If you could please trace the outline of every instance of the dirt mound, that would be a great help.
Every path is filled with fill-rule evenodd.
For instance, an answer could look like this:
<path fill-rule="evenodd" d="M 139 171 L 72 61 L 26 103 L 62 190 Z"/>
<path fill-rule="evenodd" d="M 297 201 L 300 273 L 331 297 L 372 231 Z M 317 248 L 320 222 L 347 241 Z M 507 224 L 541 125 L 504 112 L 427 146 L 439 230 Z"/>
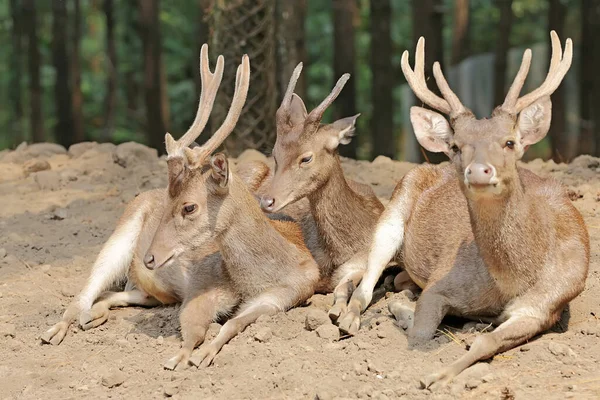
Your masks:
<path fill-rule="evenodd" d="M 405 332 L 397 327 L 386 305 L 400 294 L 383 295 L 365 314 L 361 331 L 355 337 L 338 340 L 328 321 L 316 318 L 332 304 L 332 296 L 315 295 L 308 306 L 270 317 L 263 317 L 223 348 L 212 367 L 205 370 L 165 371 L 161 365 L 179 349 L 178 307 L 128 308 L 113 311 L 107 324 L 84 333 L 73 326 L 61 346 L 42 346 L 36 338 L 58 320 L 65 308 L 82 287 L 100 247 L 109 236 L 126 203 L 140 192 L 166 185 L 166 163 L 154 150 L 132 142 L 120 145 L 88 143 L 77 144 L 67 150 L 54 144 L 21 145 L 16 151 L 0 153 L 0 287 L 0 377 L 3 398 L 49 399 L 78 398 L 273 398 L 365 398 L 388 399 L 404 396 L 411 398 L 599 398 L 600 380 L 598 375 L 600 328 L 597 317 L 600 313 L 600 159 L 581 155 L 568 165 L 538 160 L 523 165 L 542 176 L 552 176 L 565 184 L 573 201 L 585 218 L 592 240 L 592 262 L 585 292 L 570 305 L 570 317 L 554 329 L 523 346 L 495 357 L 490 363 L 479 363 L 459 376 L 451 385 L 433 393 L 416 388 L 419 378 L 458 358 L 474 336 L 474 330 L 487 328 L 457 319 L 449 320 L 426 351 L 408 351 Z M 397 162 L 381 157 L 372 162 L 343 160 L 344 171 L 355 180 L 371 185 L 386 203 L 396 183 L 414 164 Z M 257 152 L 245 152 L 240 159 L 265 159 Z M 220 326 L 212 324 L 211 336 Z"/>

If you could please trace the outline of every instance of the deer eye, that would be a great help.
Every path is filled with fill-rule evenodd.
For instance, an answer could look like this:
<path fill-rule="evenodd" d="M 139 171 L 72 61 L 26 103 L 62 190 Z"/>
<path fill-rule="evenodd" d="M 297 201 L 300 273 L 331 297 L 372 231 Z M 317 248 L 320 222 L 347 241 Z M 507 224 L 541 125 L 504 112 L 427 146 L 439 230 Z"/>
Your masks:
<path fill-rule="evenodd" d="M 304 157 L 300 160 L 300 164 L 306 164 L 310 163 L 313 159 L 313 155 L 312 154 Z"/>
<path fill-rule="evenodd" d="M 187 204 L 183 206 L 183 215 L 188 215 L 194 213 L 197 209 L 197 205 L 195 204 Z"/>
<path fill-rule="evenodd" d="M 451 146 L 451 150 L 455 153 L 457 154 L 460 153 L 460 148 L 455 144 Z"/>
<path fill-rule="evenodd" d="M 515 142 L 510 140 L 508 140 L 507 142 L 506 140 L 505 147 L 506 147 L 510 149 L 511 150 L 513 150 L 515 145 Z"/>

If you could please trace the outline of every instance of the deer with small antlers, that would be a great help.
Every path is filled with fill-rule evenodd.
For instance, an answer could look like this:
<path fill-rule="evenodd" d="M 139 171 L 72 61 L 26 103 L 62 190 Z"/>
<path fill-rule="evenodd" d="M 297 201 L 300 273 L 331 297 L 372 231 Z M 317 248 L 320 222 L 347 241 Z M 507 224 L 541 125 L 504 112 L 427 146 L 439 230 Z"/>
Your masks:
<path fill-rule="evenodd" d="M 546 330 L 559 320 L 562 310 L 584 289 L 590 258 L 589 236 L 582 217 L 569 200 L 564 189 L 552 179 L 543 179 L 516 164 L 529 146 L 540 141 L 547 134 L 551 119 L 551 94 L 556 90 L 570 67 L 572 58 L 572 43 L 569 38 L 563 55 L 558 35 L 551 31 L 552 55 L 548 75 L 540 87 L 525 96 L 519 97 L 531 63 L 531 50 L 525 52 L 520 68 L 503 104 L 495 109 L 490 119 L 476 119 L 452 91 L 442 73 L 439 63 L 434 63 L 433 74 L 443 97 L 439 97 L 427 88 L 424 72 L 424 38 L 417 43 L 415 69 L 409 67 L 407 51 L 402 56 L 401 65 L 410 87 L 425 104 L 449 116 L 449 122 L 442 114 L 419 107 L 412 107 L 410 114 L 416 137 L 422 146 L 431 152 L 443 152 L 452 160 L 450 165 L 422 165 L 410 171 L 397 186 L 390 202 L 378 222 L 368 256 L 368 267 L 361 284 L 354 292 L 348 306 L 348 313 L 340 319 L 340 329 L 355 333 L 360 325 L 360 314 L 370 303 L 375 283 L 388 261 L 395 258 L 402 260 L 410 276 L 423 290 L 414 310 L 414 324 L 408 328 L 409 346 L 432 338 L 445 315 L 449 314 L 492 322 L 497 328 L 476 338 L 467 353 L 450 365 L 422 380 L 423 388 L 435 383 L 445 383 L 474 363 L 515 347 Z"/>
<path fill-rule="evenodd" d="M 311 212 L 315 222 L 322 251 L 316 258 L 320 266 L 322 279 L 319 287 L 322 292 L 334 292 L 334 305 L 330 312 L 330 317 L 335 320 L 344 312 L 349 296 L 362 277 L 365 266 L 364 259 L 378 218 L 384 208 L 370 186 L 346 179 L 342 169 L 337 149 L 340 144 L 349 144 L 354 134 L 356 121 L 359 115 L 343 118 L 330 124 L 321 124 L 323 114 L 339 95 L 351 74 L 344 74 L 327 97 L 315 109 L 308 113 L 303 101 L 294 91 L 302 70 L 302 62 L 294 70 L 281 104 L 276 114 L 277 136 L 272 155 L 275 162 L 274 176 L 263 193 L 260 206 L 267 212 L 277 212 L 302 199 L 308 198 Z"/>
<path fill-rule="evenodd" d="M 87 284 L 76 299 L 66 310 L 61 320 L 41 336 L 42 342 L 57 345 L 62 342 L 71 323 L 78 317 L 80 326 L 85 330 L 96 327 L 107 321 L 110 308 L 133 305 L 148 306 L 181 303 L 180 319 L 183 342 L 181 351 L 164 365 L 169 369 L 186 365 L 194 348 L 203 341 L 208 324 L 220 316 L 227 315 L 239 301 L 227 272 L 223 268 L 223 260 L 216 242 L 208 242 L 203 246 L 179 255 L 163 268 L 149 268 L 144 265 L 144 258 L 156 234 L 163 217 L 163 211 L 170 202 L 168 189 L 157 189 L 140 194 L 128 204 L 113 233 L 100 252 L 94 264 Z M 182 154 L 183 148 L 190 145 L 205 126 L 222 78 L 224 61 L 222 55 L 218 58 L 214 74 L 210 71 L 207 45 L 201 49 L 200 70 L 202 89 L 198 111 L 193 124 L 176 144 L 169 135 L 169 152 Z M 246 58 L 238 80 L 236 101 L 228 115 L 227 125 L 219 130 L 220 135 L 235 125 L 246 96 L 248 84 L 249 64 Z M 237 168 L 242 180 L 253 193 L 263 184 L 269 172 L 268 167 L 262 163 L 248 163 Z M 104 292 L 112 286 L 125 278 L 129 279 L 123 292 Z M 180 156 L 172 158 L 171 164 L 181 162 Z M 210 147 L 216 144 L 213 138 Z"/>

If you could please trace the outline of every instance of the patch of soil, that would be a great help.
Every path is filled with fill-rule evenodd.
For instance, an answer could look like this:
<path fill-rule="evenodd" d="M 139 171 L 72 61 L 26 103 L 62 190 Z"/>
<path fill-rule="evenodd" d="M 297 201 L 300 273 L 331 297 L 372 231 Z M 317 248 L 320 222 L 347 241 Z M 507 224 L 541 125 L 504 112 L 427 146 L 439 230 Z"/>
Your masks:
<path fill-rule="evenodd" d="M 565 184 L 575 205 L 585 218 L 591 237 L 592 261 L 585 291 L 574 301 L 561 323 L 540 337 L 467 370 L 446 387 L 431 391 L 418 389 L 419 379 L 461 356 L 478 327 L 455 318 L 447 321 L 439 335 L 425 350 L 408 350 L 405 332 L 397 326 L 386 305 L 401 294 L 387 293 L 366 311 L 360 332 L 355 337 L 338 340 L 329 328 L 306 329 L 306 314 L 329 309 L 333 296 L 314 295 L 309 305 L 270 317 L 262 317 L 223 348 L 212 366 L 204 370 L 166 371 L 161 365 L 179 349 L 178 307 L 126 308 L 111 311 L 111 317 L 103 326 L 84 332 L 73 326 L 61 346 L 41 345 L 38 336 L 59 320 L 66 307 L 83 286 L 100 247 L 106 241 L 126 203 L 143 190 L 166 186 L 166 163 L 152 150 L 136 144 L 119 147 L 89 143 L 68 150 L 49 144 L 20 147 L 18 151 L 0 153 L 0 299 L 0 377 L 2 398 L 36 399 L 93 398 L 226 398 L 296 399 L 369 398 L 381 399 L 406 398 L 581 399 L 600 397 L 600 345 L 600 295 L 600 160 L 583 155 L 567 165 L 537 160 L 524 165 L 540 175 L 554 177 Z M 386 203 L 398 180 L 415 165 L 379 158 L 372 162 L 342 160 L 347 176 L 371 185 Z M 240 157 L 259 157 L 250 151 Z M 219 328 L 213 323 L 212 334 Z"/>

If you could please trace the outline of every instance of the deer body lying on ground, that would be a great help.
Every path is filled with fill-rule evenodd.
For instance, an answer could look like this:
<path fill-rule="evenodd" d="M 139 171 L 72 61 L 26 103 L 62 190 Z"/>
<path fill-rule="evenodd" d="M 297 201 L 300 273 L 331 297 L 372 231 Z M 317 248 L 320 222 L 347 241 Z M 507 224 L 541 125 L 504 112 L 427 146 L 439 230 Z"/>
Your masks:
<path fill-rule="evenodd" d="M 232 284 L 222 267 L 222 258 L 215 243 L 208 243 L 202 249 L 179 256 L 176 262 L 164 268 L 149 269 L 142 262 L 156 233 L 162 217 L 162 211 L 168 203 L 169 198 L 168 189 L 157 189 L 140 194 L 130 202 L 117 224 L 116 229 L 102 249 L 93 266 L 88 282 L 77 298 L 66 310 L 61 320 L 41 336 L 43 342 L 57 345 L 62 342 L 71 323 L 79 317 L 79 323 L 84 330 L 99 326 L 108 319 L 110 308 L 132 305 L 152 306 L 182 302 L 180 319 L 183 341 L 182 352 L 168 362 L 165 366 L 171 368 L 187 363 L 187 358 L 195 346 L 203 340 L 204 332 L 196 324 L 197 320 L 210 322 L 218 317 L 215 313 L 203 316 L 201 312 L 207 309 L 207 296 L 228 298 L 233 305 L 238 300 L 232 295 Z M 212 104 L 222 75 L 222 59 L 218 61 L 215 73 L 211 75 L 208 65 L 207 49 L 203 47 L 201 62 L 203 85 L 201 104 Z M 259 161 L 238 166 L 238 172 L 250 191 L 255 192 L 263 184 L 269 173 L 268 167 Z M 128 278 L 124 292 L 104 292 L 115 284 Z M 199 114 L 189 133 L 206 125 Z"/>
<path fill-rule="evenodd" d="M 364 278 L 350 300 L 348 313 L 340 319 L 340 328 L 353 334 L 360 326 L 359 314 L 370 304 L 375 282 L 390 258 L 401 259 L 411 278 L 423 289 L 414 313 L 414 325 L 408 329 L 409 345 L 432 339 L 445 314 L 451 314 L 489 321 L 498 326 L 494 331 L 477 337 L 467 353 L 452 364 L 422 381 L 424 388 L 436 382 L 446 382 L 472 364 L 519 345 L 549 328 L 558 321 L 563 310 L 584 288 L 590 257 L 589 236 L 581 215 L 572 205 L 563 188 L 552 179 L 543 179 L 516 164 L 528 147 L 538 142 L 548 133 L 551 117 L 550 94 L 557 88 L 570 66 L 572 57 L 572 42 L 567 40 L 564 56 L 556 33 L 552 32 L 552 60 L 546 81 L 537 89 L 519 98 L 531 61 L 531 52 L 527 49 L 520 69 L 502 105 L 496 108 L 491 119 L 477 120 L 450 89 L 438 64 L 434 64 L 434 76 L 444 98 L 437 96 L 427 88 L 424 73 L 424 38 L 418 41 L 414 71 L 408 64 L 408 52 L 402 56 L 402 69 L 413 91 L 423 102 L 449 116 L 449 123 L 441 114 L 419 107 L 411 108 L 411 120 L 419 143 L 429 151 L 447 153 L 452 163 L 446 166 L 422 165 L 410 171 L 397 186 L 389 204 L 379 220 L 368 257 L 368 267 Z"/>
<path fill-rule="evenodd" d="M 230 110 L 222 126 L 203 146 L 192 149 L 187 147 L 196 137 L 184 135 L 177 143 L 168 133 L 166 139 L 169 175 L 169 197 L 158 229 L 144 259 L 145 266 L 151 269 L 166 268 L 182 255 L 203 254 L 214 241 L 223 259 L 222 268 L 229 284 L 226 291 L 219 287 L 217 294 L 211 289 L 203 291 L 204 300 L 198 308 L 194 323 L 198 343 L 202 342 L 209 323 L 220 315 L 236 312 L 222 327 L 214 340 L 203 345 L 189 361 L 198 366 L 208 366 L 226 343 L 262 315 L 270 315 L 303 303 L 312 295 L 319 279 L 318 266 L 304 242 L 301 226 L 292 221 L 271 221 L 262 211 L 256 199 L 237 174 L 233 173 L 225 156 L 221 153 L 211 156 L 233 130 L 245 101 L 248 89 L 250 69 L 248 57 L 244 56 L 236 77 L 236 89 Z M 189 348 L 184 345 L 180 353 L 172 359 L 172 364 L 180 364 L 189 357 Z M 207 119 L 213 104 L 201 105 L 198 112 Z M 203 129 L 197 129 L 193 133 L 197 137 Z M 205 276 L 195 276 L 201 282 Z"/>
<path fill-rule="evenodd" d="M 341 119 L 330 124 L 322 125 L 321 120 L 325 111 L 338 96 L 350 76 L 346 74 L 341 77 L 332 91 L 321 104 L 308 114 L 301 97 L 293 93 L 302 69 L 301 62 L 294 71 L 277 114 L 277 136 L 273 151 L 275 166 L 274 176 L 265 189 L 260 203 L 264 211 L 277 212 L 306 197 L 310 204 L 310 210 L 316 224 L 322 252 L 316 258 L 321 269 L 321 280 L 318 291 L 334 293 L 334 306 L 329 315 L 335 320 L 343 310 L 354 287 L 362 277 L 365 266 L 364 259 L 378 218 L 384 208 L 370 186 L 345 179 L 337 149 L 340 144 L 348 144 L 354 134 L 357 115 Z"/>

